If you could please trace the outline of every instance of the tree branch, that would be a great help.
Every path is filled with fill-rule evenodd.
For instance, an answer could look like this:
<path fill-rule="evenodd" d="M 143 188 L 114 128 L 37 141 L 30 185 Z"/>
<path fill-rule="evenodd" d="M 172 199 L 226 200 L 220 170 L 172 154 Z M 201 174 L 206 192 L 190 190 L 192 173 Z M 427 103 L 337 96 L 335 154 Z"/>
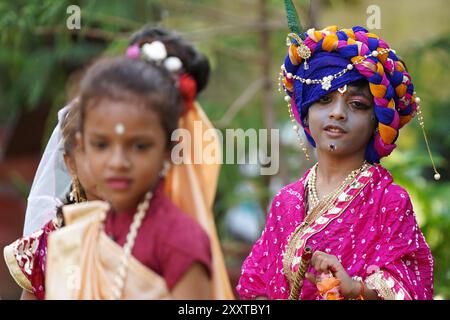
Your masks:
<path fill-rule="evenodd" d="M 230 107 L 222 118 L 216 121 L 213 121 L 216 127 L 220 128 L 224 128 L 228 126 L 231 122 L 235 116 L 241 109 L 247 105 L 247 104 L 263 86 L 265 82 L 264 79 L 259 78 L 251 83 L 241 94 L 231 105 Z"/>

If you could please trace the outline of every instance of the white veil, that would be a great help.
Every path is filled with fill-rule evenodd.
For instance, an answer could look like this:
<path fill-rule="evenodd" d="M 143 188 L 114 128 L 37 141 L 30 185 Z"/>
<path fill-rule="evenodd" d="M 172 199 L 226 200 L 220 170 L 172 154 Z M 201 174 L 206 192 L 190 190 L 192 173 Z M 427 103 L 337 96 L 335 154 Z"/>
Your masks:
<path fill-rule="evenodd" d="M 48 142 L 38 167 L 27 201 L 27 207 L 26 211 L 23 235 L 26 236 L 41 228 L 50 220 L 56 216 L 56 207 L 62 204 L 62 200 L 69 190 L 71 183 L 71 178 L 65 165 L 63 157 L 64 151 L 64 144 L 61 125 L 70 108 L 77 100 L 76 98 L 58 112 L 58 122 Z"/>

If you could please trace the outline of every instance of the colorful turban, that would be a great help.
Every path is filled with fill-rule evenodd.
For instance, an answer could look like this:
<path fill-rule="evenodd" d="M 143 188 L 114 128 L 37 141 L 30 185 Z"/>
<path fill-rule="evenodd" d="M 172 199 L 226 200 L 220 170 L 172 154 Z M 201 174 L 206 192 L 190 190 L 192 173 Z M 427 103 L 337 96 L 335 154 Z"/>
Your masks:
<path fill-rule="evenodd" d="M 351 82 L 363 79 L 368 80 L 370 91 L 374 98 L 374 110 L 378 123 L 378 129 L 368 144 L 365 156 L 366 160 L 372 163 L 378 163 L 382 157 L 388 156 L 396 146 L 395 143 L 398 137 L 399 129 L 411 120 L 415 114 L 417 107 L 414 94 L 414 87 L 404 65 L 384 40 L 360 26 L 356 26 L 351 29 L 339 29 L 335 26 L 331 26 L 319 31 L 311 28 L 304 34 L 305 40 L 294 34 L 288 43 L 289 49 L 282 68 L 283 84 L 284 89 L 291 99 L 292 112 L 295 118 L 302 126 L 309 142 L 315 147 L 315 143 L 308 127 L 303 123 L 309 107 L 321 97 Z"/>

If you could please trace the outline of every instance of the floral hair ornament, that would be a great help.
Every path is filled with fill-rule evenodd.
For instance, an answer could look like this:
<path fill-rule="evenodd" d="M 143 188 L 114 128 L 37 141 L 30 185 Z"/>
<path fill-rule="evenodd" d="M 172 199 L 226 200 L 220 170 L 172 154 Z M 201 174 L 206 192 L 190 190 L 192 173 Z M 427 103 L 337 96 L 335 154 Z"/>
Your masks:
<path fill-rule="evenodd" d="M 144 43 L 140 48 L 139 44 L 134 44 L 128 47 L 126 55 L 131 59 L 141 59 L 153 63 L 158 66 L 162 66 L 172 74 L 178 74 L 178 85 L 184 104 L 184 112 L 186 112 L 193 108 L 195 99 L 197 94 L 197 84 L 194 78 L 186 72 L 182 73 L 183 65 L 182 61 L 177 56 L 168 56 L 166 48 L 163 42 L 157 40 L 150 43 Z"/>
<path fill-rule="evenodd" d="M 165 46 L 163 42 L 159 41 L 154 41 L 151 43 L 144 43 L 140 48 L 138 44 L 134 44 L 128 47 L 126 55 L 132 59 L 138 59 L 140 58 L 144 60 L 155 64 L 158 66 L 162 66 L 170 72 L 175 73 L 179 72 L 183 67 L 182 61 L 178 57 L 172 56 L 168 57 L 167 51 Z"/>
<path fill-rule="evenodd" d="M 374 113 L 377 120 L 377 128 L 367 145 L 365 152 L 365 160 L 371 163 L 379 163 L 381 158 L 388 156 L 396 147 L 396 142 L 402 127 L 412 120 L 416 113 L 423 133 L 426 146 L 434 172 L 434 179 L 439 181 L 440 175 L 437 170 L 432 156 L 424 126 L 423 115 L 420 106 L 420 99 L 416 94 L 412 80 L 403 62 L 396 53 L 382 38 L 360 26 L 355 26 L 350 29 L 340 29 L 336 26 L 330 26 L 322 30 L 310 29 L 306 32 L 303 32 L 292 0 L 284 0 L 290 32 L 287 40 L 288 52 L 281 67 L 280 78 L 280 91 L 284 90 L 290 116 L 293 123 L 293 128 L 299 136 L 301 142 L 300 127 L 302 128 L 309 143 L 314 147 L 316 146 L 309 127 L 305 120 L 309 109 L 319 98 L 332 91 L 337 90 L 354 81 L 367 80 L 373 99 Z M 302 150 L 306 153 L 306 147 Z"/>
<path fill-rule="evenodd" d="M 196 82 L 193 77 L 186 73 L 183 74 L 179 76 L 179 86 L 181 94 L 184 104 L 184 112 L 186 112 L 192 109 L 194 105 L 194 103 L 197 93 L 197 86 Z"/>

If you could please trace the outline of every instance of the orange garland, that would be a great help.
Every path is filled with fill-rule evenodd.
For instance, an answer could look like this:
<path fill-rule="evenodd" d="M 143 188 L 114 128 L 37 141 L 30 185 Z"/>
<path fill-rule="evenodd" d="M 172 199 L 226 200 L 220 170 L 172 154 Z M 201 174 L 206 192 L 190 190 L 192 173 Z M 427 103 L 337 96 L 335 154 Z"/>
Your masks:
<path fill-rule="evenodd" d="M 330 273 L 328 274 L 323 273 L 319 276 L 320 280 L 316 284 L 318 290 L 321 296 L 326 300 L 344 300 L 345 298 L 341 295 L 340 290 L 340 285 L 341 281 Z M 358 297 L 354 300 L 364 300 L 364 294 L 365 286 L 362 279 L 358 281 L 361 283 L 360 291 Z"/>
<path fill-rule="evenodd" d="M 344 298 L 340 293 L 339 288 L 341 281 L 330 274 L 326 274 L 322 273 L 320 276 L 320 281 L 318 281 L 316 285 L 319 291 L 319 292 L 325 300 L 343 300 Z"/>

